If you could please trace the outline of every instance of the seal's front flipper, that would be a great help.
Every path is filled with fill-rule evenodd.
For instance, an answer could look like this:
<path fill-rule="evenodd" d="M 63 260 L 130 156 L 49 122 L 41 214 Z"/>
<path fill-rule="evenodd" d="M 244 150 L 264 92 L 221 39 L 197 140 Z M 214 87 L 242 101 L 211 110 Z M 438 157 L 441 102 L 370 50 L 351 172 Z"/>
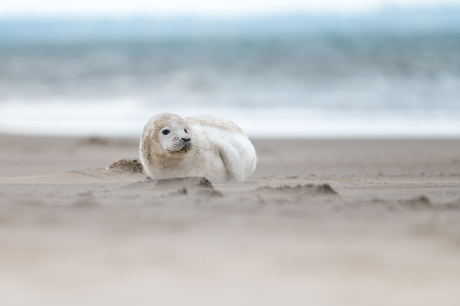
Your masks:
<path fill-rule="evenodd" d="M 244 181 L 244 174 L 242 162 L 238 150 L 230 144 L 219 144 L 219 152 L 222 159 L 226 168 L 229 173 L 232 180 L 238 182 Z"/>

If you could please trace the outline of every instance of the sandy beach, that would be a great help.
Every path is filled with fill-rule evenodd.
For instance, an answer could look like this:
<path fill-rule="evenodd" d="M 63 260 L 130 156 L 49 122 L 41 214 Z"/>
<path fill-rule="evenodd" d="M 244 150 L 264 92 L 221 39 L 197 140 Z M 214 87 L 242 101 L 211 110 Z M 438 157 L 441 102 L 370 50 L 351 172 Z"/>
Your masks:
<path fill-rule="evenodd" d="M 256 171 L 248 181 L 240 184 L 209 184 L 200 179 L 154 181 L 128 167 L 108 167 L 119 160 L 138 158 L 138 138 L 89 138 L 0 135 L 0 305 L 339 305 L 460 305 L 460 139 L 253 139 L 259 160 Z"/>

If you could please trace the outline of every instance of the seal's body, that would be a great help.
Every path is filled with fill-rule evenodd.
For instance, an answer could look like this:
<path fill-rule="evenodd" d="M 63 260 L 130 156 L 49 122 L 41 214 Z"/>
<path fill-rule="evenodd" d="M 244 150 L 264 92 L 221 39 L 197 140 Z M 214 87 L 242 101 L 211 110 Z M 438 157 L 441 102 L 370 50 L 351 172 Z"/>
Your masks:
<path fill-rule="evenodd" d="M 161 179 L 181 177 L 205 177 L 211 181 L 218 182 L 224 182 L 228 181 L 243 182 L 255 169 L 257 159 L 254 147 L 238 126 L 232 122 L 211 116 L 196 116 L 184 118 L 170 113 L 164 113 L 151 118 L 144 127 L 140 143 L 140 159 L 147 174 L 153 179 Z"/>

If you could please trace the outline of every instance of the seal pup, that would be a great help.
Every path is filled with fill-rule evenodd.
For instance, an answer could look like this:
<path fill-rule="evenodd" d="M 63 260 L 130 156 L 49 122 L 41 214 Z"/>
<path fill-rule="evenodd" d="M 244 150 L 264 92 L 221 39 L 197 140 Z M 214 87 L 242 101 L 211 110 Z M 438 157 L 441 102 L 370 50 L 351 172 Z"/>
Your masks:
<path fill-rule="evenodd" d="M 144 127 L 140 143 L 140 160 L 147 174 L 153 179 L 161 179 L 183 177 L 205 177 L 212 182 L 242 182 L 255 170 L 257 159 L 255 150 L 251 142 L 239 127 L 231 121 L 217 118 L 213 116 L 195 116 L 183 118 L 175 114 L 169 113 L 162 113 L 151 118 Z"/>

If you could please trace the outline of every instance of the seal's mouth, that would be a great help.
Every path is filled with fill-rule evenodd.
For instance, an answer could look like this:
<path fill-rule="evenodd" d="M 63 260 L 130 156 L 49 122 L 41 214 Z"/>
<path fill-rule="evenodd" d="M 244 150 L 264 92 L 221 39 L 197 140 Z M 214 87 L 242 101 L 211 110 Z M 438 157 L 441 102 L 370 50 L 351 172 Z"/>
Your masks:
<path fill-rule="evenodd" d="M 182 142 L 182 143 L 175 145 L 172 149 L 168 150 L 171 153 L 185 153 L 191 150 L 192 148 L 192 144 L 189 142 Z"/>
<path fill-rule="evenodd" d="M 179 151 L 181 152 L 185 152 L 189 151 L 192 147 L 190 142 L 186 142 L 183 146 L 181 150 Z"/>

